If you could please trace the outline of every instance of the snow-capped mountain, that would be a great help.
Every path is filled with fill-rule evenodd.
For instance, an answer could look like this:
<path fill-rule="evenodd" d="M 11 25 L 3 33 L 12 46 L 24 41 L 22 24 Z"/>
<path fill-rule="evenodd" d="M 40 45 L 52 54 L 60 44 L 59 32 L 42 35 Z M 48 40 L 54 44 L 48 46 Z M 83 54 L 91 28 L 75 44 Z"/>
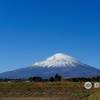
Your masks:
<path fill-rule="evenodd" d="M 100 70 L 85 64 L 84 64 L 70 56 L 60 53 L 58 53 L 50 57 L 43 61 L 39 62 L 37 62 L 27 67 L 19 69 L 13 71 L 5 72 L 0 74 L 0 78 L 27 78 L 37 76 L 39 76 L 43 78 L 49 78 L 55 75 L 56 73 L 67 78 L 78 77 L 87 77 L 100 76 Z"/>
<path fill-rule="evenodd" d="M 54 55 L 41 62 L 37 62 L 31 65 L 32 66 L 36 66 L 49 67 L 47 68 L 52 67 L 64 67 L 68 66 L 75 67 L 75 64 L 83 64 L 81 63 L 70 56 L 60 53 L 58 53 Z"/>

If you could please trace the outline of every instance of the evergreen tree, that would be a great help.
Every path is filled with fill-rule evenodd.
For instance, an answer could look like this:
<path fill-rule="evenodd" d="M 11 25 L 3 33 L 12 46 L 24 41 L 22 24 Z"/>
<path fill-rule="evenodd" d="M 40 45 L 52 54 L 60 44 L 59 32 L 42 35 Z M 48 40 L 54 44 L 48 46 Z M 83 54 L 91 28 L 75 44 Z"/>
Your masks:
<path fill-rule="evenodd" d="M 37 82 L 42 82 L 43 79 L 40 77 L 31 77 L 28 79 L 31 83 L 32 81 Z"/>
<path fill-rule="evenodd" d="M 54 78 L 52 76 L 49 80 L 49 81 L 54 82 Z"/>
<path fill-rule="evenodd" d="M 55 76 L 55 81 L 58 82 L 56 81 L 61 81 L 61 75 L 60 77 L 57 73 Z"/>

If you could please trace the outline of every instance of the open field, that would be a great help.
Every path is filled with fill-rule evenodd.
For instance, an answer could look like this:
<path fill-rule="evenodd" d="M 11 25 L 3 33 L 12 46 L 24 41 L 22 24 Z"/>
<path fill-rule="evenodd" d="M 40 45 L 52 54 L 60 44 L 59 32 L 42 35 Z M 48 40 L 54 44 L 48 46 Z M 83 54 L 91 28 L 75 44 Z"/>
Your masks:
<path fill-rule="evenodd" d="M 82 99 L 76 98 L 40 98 L 36 97 L 38 98 L 30 97 L 3 97 L 1 98 L 0 99 L 1 100 L 90 100 L 87 98 Z"/>
<path fill-rule="evenodd" d="M 90 90 L 85 89 L 84 86 L 84 82 L 49 82 L 45 83 L 41 82 L 35 83 L 29 82 L 31 83 L 0 83 L 0 100 L 52 100 L 50 99 L 54 100 L 100 100 L 100 99 L 98 99 L 100 96 L 99 97 L 100 93 L 100 88 L 95 89 L 93 86 Z M 95 99 L 96 97 L 97 99 Z"/>
<path fill-rule="evenodd" d="M 100 92 L 96 92 L 98 93 L 95 93 L 90 96 L 91 100 L 100 100 Z"/>

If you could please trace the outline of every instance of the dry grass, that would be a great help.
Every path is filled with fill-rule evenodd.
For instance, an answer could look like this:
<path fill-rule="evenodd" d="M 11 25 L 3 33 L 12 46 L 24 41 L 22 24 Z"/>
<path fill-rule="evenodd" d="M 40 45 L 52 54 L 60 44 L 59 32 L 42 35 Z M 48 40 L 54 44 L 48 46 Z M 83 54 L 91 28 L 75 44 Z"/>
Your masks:
<path fill-rule="evenodd" d="M 80 98 L 40 98 L 28 97 L 1 97 L 0 100 L 90 100 L 87 98 L 82 98 L 84 99 Z"/>
<path fill-rule="evenodd" d="M 41 82 L 39 83 L 0 83 L 0 98 L 1 96 L 0 100 L 89 100 L 89 98 L 91 95 L 100 91 L 100 88 L 96 89 L 93 87 L 89 90 L 85 89 L 84 86 L 84 82 L 56 82 L 49 82 L 45 83 Z"/>

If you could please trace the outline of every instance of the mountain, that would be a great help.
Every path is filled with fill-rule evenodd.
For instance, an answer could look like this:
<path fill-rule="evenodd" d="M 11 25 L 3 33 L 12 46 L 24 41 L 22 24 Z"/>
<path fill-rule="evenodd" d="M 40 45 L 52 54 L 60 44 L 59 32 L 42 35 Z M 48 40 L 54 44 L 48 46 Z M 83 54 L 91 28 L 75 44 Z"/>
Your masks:
<path fill-rule="evenodd" d="M 49 78 L 53 76 L 53 78 L 56 73 L 60 75 L 65 77 L 66 78 L 81 77 L 87 77 L 100 76 L 100 70 L 98 69 L 85 64 L 77 60 L 72 57 L 61 53 L 58 53 L 48 58 L 43 61 L 39 62 L 37 62 L 27 67 L 19 69 L 13 71 L 5 72 L 0 74 L 0 78 L 27 78 L 37 76 L 39 76 L 43 78 Z"/>

